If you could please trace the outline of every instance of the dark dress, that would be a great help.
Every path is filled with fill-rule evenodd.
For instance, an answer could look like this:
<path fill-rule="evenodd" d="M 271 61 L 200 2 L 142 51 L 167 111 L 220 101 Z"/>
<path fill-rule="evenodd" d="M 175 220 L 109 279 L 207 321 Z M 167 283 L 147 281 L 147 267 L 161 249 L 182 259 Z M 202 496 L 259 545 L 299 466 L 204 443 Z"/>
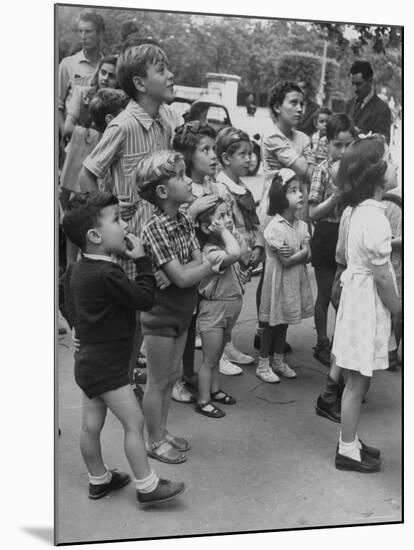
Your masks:
<path fill-rule="evenodd" d="M 143 257 L 136 260 L 137 274 L 135 281 L 129 280 L 121 267 L 113 262 L 83 257 L 79 261 L 70 265 L 67 271 L 64 286 L 66 311 L 70 325 L 75 328 L 76 334 L 80 341 L 80 349 L 75 355 L 75 381 L 90 399 L 109 391 L 119 388 L 129 383 L 128 366 L 131 354 L 136 322 L 136 310 L 147 311 L 153 306 L 155 283 L 149 258 Z"/>

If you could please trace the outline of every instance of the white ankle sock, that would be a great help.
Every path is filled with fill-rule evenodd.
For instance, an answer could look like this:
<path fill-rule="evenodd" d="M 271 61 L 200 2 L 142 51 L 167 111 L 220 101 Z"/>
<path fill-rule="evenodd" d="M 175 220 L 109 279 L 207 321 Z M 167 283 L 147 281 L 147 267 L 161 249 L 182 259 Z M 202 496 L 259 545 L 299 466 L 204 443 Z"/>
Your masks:
<path fill-rule="evenodd" d="M 259 356 L 259 361 L 257 367 L 258 370 L 267 370 L 270 368 L 269 359 L 268 357 L 264 358 Z"/>
<path fill-rule="evenodd" d="M 148 476 L 144 478 L 139 480 L 135 478 L 136 489 L 141 493 L 149 493 L 153 491 L 154 491 L 158 484 L 159 480 L 158 476 L 157 476 L 153 470 L 151 470 L 151 472 Z"/>
<path fill-rule="evenodd" d="M 361 455 L 357 437 L 355 439 L 353 442 L 343 442 L 340 434 L 339 441 L 339 451 L 338 449 L 339 454 L 343 455 L 350 458 L 354 460 L 361 461 Z"/>
<path fill-rule="evenodd" d="M 106 465 L 104 465 L 106 469 L 106 471 L 103 475 L 99 476 L 93 476 L 88 472 L 89 483 L 93 485 L 102 485 L 110 482 L 112 478 L 112 473 L 111 473 Z"/>
<path fill-rule="evenodd" d="M 273 356 L 273 366 L 276 367 L 280 367 L 283 365 L 284 361 L 284 354 L 280 354 L 274 353 Z"/>

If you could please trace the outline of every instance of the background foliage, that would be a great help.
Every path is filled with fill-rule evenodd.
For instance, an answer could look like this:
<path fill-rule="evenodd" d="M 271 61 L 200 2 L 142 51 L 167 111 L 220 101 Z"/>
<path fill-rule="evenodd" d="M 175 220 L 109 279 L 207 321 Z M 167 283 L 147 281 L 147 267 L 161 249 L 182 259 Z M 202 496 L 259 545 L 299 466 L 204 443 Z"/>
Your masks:
<path fill-rule="evenodd" d="M 377 88 L 386 86 L 395 100 L 401 101 L 402 57 L 402 27 L 351 25 L 332 23 L 301 22 L 234 17 L 203 16 L 194 14 L 167 12 L 156 12 L 130 9 L 98 8 L 98 12 L 104 17 L 106 28 L 104 49 L 106 53 L 119 51 L 121 47 L 121 27 L 124 22 L 134 20 L 138 29 L 136 36 L 142 39 L 151 38 L 159 43 L 167 53 L 177 84 L 192 86 L 206 86 L 206 72 L 220 72 L 236 74 L 242 78 L 239 87 L 239 102 L 243 104 L 246 94 L 253 92 L 259 105 L 265 104 L 267 92 L 277 79 L 288 77 L 294 79 L 309 77 L 315 92 L 318 88 L 321 70 L 320 61 L 326 39 L 328 46 L 328 57 L 334 61 L 327 64 L 326 94 L 352 95 L 349 80 L 349 68 L 356 58 L 367 58 L 375 68 Z M 59 59 L 80 49 L 76 23 L 80 7 L 58 6 L 56 19 Z"/>

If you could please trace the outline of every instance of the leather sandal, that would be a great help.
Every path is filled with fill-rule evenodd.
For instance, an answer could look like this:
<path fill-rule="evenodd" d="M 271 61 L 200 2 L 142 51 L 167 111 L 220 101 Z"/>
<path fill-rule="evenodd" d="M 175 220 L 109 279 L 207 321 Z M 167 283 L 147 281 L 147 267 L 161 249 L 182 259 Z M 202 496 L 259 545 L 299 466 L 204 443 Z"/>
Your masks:
<path fill-rule="evenodd" d="M 190 450 L 190 445 L 188 441 L 184 438 L 183 437 L 175 436 L 167 432 L 165 436 L 165 440 L 171 444 L 174 448 L 181 452 L 185 452 Z"/>
<path fill-rule="evenodd" d="M 199 402 L 195 407 L 195 411 L 205 416 L 212 418 L 221 418 L 225 416 L 225 412 L 220 409 L 216 407 L 209 401 L 207 402 Z M 210 407 L 210 411 L 208 408 L 206 407 Z"/>
<path fill-rule="evenodd" d="M 231 405 L 232 405 L 236 403 L 236 399 L 222 390 L 218 390 L 217 392 L 211 393 L 212 402 L 213 401 L 218 402 L 222 404 Z"/>
<path fill-rule="evenodd" d="M 165 439 L 151 444 L 148 442 L 146 450 L 149 457 L 153 458 L 165 463 L 173 464 L 177 464 L 185 462 L 187 460 L 187 456 L 172 446 L 172 444 Z"/>

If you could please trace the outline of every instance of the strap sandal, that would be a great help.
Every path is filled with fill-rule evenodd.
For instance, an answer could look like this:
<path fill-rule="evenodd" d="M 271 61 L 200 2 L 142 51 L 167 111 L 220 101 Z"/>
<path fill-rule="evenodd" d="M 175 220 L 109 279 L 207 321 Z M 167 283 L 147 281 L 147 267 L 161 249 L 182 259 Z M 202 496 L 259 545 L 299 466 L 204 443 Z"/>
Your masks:
<path fill-rule="evenodd" d="M 217 392 L 211 393 L 211 397 L 213 401 L 221 403 L 221 404 L 232 405 L 236 403 L 236 399 L 222 390 L 218 390 Z"/>
<path fill-rule="evenodd" d="M 225 416 L 225 412 L 220 409 L 216 407 L 209 401 L 207 402 L 199 402 L 195 407 L 195 411 L 201 414 L 210 418 L 221 418 Z"/>
<path fill-rule="evenodd" d="M 152 458 L 156 459 L 162 462 L 170 464 L 177 464 L 185 462 L 187 460 L 187 456 L 172 446 L 172 444 L 165 439 L 159 441 L 151 444 L 149 442 L 146 447 L 147 455 Z"/>
<path fill-rule="evenodd" d="M 167 432 L 165 436 L 165 440 L 171 444 L 174 448 L 181 452 L 185 452 L 190 450 L 190 445 L 188 441 L 184 438 L 183 437 L 175 436 Z"/>

